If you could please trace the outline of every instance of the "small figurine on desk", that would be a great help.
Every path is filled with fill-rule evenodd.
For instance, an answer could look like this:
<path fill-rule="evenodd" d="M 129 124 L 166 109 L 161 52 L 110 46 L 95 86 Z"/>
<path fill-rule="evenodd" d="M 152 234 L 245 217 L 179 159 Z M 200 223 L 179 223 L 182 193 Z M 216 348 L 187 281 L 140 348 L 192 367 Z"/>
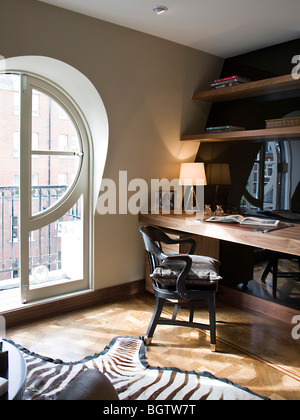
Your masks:
<path fill-rule="evenodd" d="M 225 214 L 223 209 L 222 206 L 223 205 L 217 205 L 216 208 L 215 215 L 218 216 L 224 216 L 224 214 Z"/>
<path fill-rule="evenodd" d="M 204 210 L 204 216 L 212 216 L 213 214 L 212 210 L 210 205 L 205 205 Z"/>

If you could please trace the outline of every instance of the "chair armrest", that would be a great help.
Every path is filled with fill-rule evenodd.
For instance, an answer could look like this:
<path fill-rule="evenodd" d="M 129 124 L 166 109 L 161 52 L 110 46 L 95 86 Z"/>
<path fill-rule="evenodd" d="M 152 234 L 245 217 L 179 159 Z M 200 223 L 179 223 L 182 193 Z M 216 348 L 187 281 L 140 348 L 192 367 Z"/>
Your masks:
<path fill-rule="evenodd" d="M 167 236 L 168 240 L 161 241 L 166 244 L 188 244 L 190 245 L 190 248 L 187 253 L 188 255 L 192 255 L 195 253 L 196 247 L 196 242 L 194 239 L 190 238 L 183 238 L 173 239 Z"/>
<path fill-rule="evenodd" d="M 181 244 L 190 244 L 190 250 L 186 253 L 189 255 L 193 255 L 195 253 L 196 249 L 196 241 L 194 239 L 190 238 L 180 238 L 182 239 L 178 239 L 178 243 Z"/>
<path fill-rule="evenodd" d="M 176 288 L 178 293 L 183 299 L 187 299 L 188 295 L 188 290 L 186 287 L 185 283 L 185 279 L 188 274 L 190 271 L 192 264 L 192 259 L 189 255 L 185 254 L 179 254 L 175 255 L 170 255 L 164 260 L 167 261 L 182 261 L 186 264 L 185 266 L 179 275 L 176 282 Z"/>
<path fill-rule="evenodd" d="M 169 236 L 169 235 L 162 231 L 160 231 L 160 235 L 159 242 L 166 244 L 172 245 L 179 244 L 190 244 L 190 248 L 187 254 L 191 255 L 192 253 L 193 255 L 196 249 L 196 241 L 193 239 L 188 237 L 186 238 L 180 238 L 174 239 Z"/>

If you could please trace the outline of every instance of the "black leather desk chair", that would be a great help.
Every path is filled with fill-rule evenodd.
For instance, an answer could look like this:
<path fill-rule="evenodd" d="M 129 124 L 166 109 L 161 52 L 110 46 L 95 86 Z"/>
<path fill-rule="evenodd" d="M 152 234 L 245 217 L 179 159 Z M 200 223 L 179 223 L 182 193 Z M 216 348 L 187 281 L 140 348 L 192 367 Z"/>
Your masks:
<path fill-rule="evenodd" d="M 279 260 L 288 260 L 298 262 L 300 271 L 300 258 L 296 256 L 291 255 L 277 252 L 268 251 L 268 260 L 269 258 L 268 264 L 262 275 L 261 282 L 265 283 L 268 275 L 272 272 L 273 277 L 272 286 L 272 290 L 273 298 L 276 299 L 277 297 L 277 290 L 278 278 L 292 278 L 296 280 L 296 281 L 300 281 L 300 272 L 287 272 L 279 271 Z"/>
<path fill-rule="evenodd" d="M 300 282 L 300 272 L 285 272 L 279 271 L 279 260 L 286 260 L 295 261 L 299 263 L 299 270 L 300 268 L 300 257 L 288 254 L 278 252 L 268 251 L 268 263 L 266 268 L 262 276 L 261 281 L 265 284 L 268 274 L 271 272 L 273 276 L 273 282 L 272 287 L 273 291 L 273 298 L 276 299 L 277 297 L 277 288 L 278 278 L 292 278 Z M 291 210 L 293 213 L 300 214 L 300 182 L 299 182 L 291 199 Z"/>
<path fill-rule="evenodd" d="M 211 350 L 216 351 L 216 328 L 215 305 L 215 296 L 218 283 L 222 278 L 218 275 L 218 270 L 220 263 L 212 258 L 193 255 L 196 248 L 196 244 L 194 240 L 190 238 L 184 239 L 172 239 L 159 228 L 152 226 L 144 226 L 139 229 L 149 258 L 150 270 L 156 301 L 156 305 L 154 313 L 146 334 L 145 344 L 150 345 L 157 325 L 172 325 L 204 329 L 210 330 Z M 194 307 L 201 301 L 208 301 L 210 323 L 207 325 L 194 322 Z M 188 254 L 171 255 L 165 254 L 162 250 L 161 244 L 181 244 L 184 243 L 191 245 Z M 189 307 L 190 311 L 189 321 L 185 321 L 177 320 L 177 314 L 180 306 Z M 170 304 L 174 305 L 174 310 L 172 319 L 161 318 L 161 314 L 165 304 Z"/>
<path fill-rule="evenodd" d="M 279 260 L 286 260 L 295 261 L 299 263 L 299 270 L 300 268 L 300 257 L 292 255 L 279 252 L 268 251 L 268 263 L 266 268 L 262 276 L 261 280 L 264 284 L 270 272 L 271 272 L 273 276 L 273 282 L 272 286 L 273 290 L 273 296 L 275 300 L 277 297 L 277 288 L 278 278 L 292 278 L 300 282 L 300 272 L 287 272 L 279 271 Z M 300 214 L 300 182 L 299 182 L 291 199 L 291 211 L 296 214 Z"/>

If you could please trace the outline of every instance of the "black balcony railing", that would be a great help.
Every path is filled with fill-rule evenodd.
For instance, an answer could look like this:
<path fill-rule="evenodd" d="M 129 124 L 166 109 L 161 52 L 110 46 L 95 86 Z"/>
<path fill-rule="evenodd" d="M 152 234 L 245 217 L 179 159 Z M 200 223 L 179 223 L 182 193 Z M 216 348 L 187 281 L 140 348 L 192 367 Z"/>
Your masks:
<path fill-rule="evenodd" d="M 19 227 L 20 223 L 19 208 L 19 204 L 20 196 L 18 187 L 5 186 L 0 188 L 0 236 L 1 240 L 0 253 L 0 290 L 1 288 L 1 281 L 20 277 L 20 255 L 19 244 L 20 236 Z M 36 232 L 31 232 L 29 237 L 30 245 L 30 256 L 29 267 L 31 272 L 37 266 L 42 264 L 48 267 L 49 271 L 59 270 L 61 265 L 61 253 L 59 237 L 59 223 L 65 221 L 73 221 L 81 219 L 81 209 L 79 204 L 76 204 L 64 217 L 58 220 L 53 224 L 45 227 Z M 54 186 L 33 186 L 31 195 L 32 199 L 32 213 L 37 214 L 51 207 L 54 203 L 58 202 L 68 189 L 66 185 L 56 185 Z"/>

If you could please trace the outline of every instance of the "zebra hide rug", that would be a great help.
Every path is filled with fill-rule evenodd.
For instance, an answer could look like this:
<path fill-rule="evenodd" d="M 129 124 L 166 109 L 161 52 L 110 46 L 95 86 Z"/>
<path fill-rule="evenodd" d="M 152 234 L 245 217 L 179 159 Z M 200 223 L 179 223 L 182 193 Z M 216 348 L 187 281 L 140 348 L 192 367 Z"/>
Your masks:
<path fill-rule="evenodd" d="M 201 373 L 182 371 L 175 368 L 166 368 L 150 367 L 146 361 L 146 348 L 141 338 L 125 337 L 116 337 L 103 352 L 76 362 L 65 363 L 60 360 L 55 360 L 38 355 L 18 345 L 18 349 L 23 353 L 27 366 L 27 382 L 23 400 L 55 400 L 59 394 L 78 374 L 87 369 L 97 369 L 105 374 L 111 381 L 119 395 L 120 400 L 261 400 L 265 399 L 245 388 L 234 384 L 226 379 L 219 379 L 206 372 Z"/>

